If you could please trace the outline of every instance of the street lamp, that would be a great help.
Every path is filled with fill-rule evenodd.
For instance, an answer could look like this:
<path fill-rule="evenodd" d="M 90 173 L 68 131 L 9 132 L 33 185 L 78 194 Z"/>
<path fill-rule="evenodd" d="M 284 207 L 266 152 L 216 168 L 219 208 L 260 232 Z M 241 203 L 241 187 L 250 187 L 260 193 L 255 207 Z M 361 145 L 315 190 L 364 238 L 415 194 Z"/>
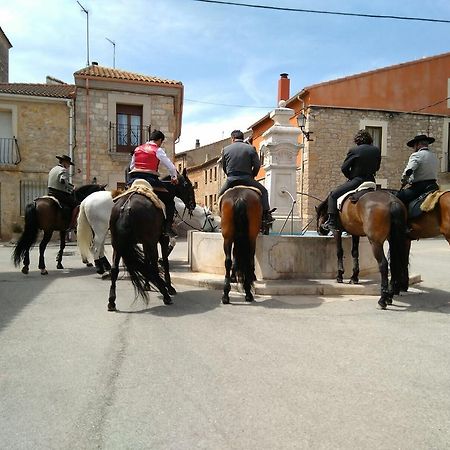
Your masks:
<path fill-rule="evenodd" d="M 304 110 L 300 111 L 297 117 L 297 123 L 301 130 L 307 141 L 312 141 L 312 139 L 310 139 L 310 135 L 314 133 L 313 132 L 307 131 L 305 130 L 307 118 L 303 112 L 303 111 Z"/>

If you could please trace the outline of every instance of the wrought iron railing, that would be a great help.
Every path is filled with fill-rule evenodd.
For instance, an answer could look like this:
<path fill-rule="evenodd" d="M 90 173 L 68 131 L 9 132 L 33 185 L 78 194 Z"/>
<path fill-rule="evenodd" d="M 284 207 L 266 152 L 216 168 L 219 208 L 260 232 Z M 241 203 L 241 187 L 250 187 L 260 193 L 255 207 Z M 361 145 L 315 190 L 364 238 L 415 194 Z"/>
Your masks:
<path fill-rule="evenodd" d="M 17 144 L 17 140 L 14 136 L 13 138 L 0 138 L 0 165 L 15 165 L 19 164 L 21 160 L 18 143 Z"/>
<path fill-rule="evenodd" d="M 110 122 L 109 127 L 109 152 L 129 153 L 141 144 L 149 140 L 149 138 L 151 131 L 151 125 L 143 126 L 123 125 Z"/>

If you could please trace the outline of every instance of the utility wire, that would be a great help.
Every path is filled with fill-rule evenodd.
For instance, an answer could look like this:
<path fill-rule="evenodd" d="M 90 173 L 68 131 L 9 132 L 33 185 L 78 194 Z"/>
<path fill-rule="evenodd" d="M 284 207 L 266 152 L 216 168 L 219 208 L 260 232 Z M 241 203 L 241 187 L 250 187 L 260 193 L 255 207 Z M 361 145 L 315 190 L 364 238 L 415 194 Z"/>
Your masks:
<path fill-rule="evenodd" d="M 316 10 L 280 7 L 233 2 L 228 1 L 210 0 L 194 0 L 192 1 L 207 3 L 223 5 L 236 6 L 272 10 L 294 12 L 312 13 L 317 14 L 333 15 L 348 16 L 381 19 L 403 20 L 410 21 L 418 21 L 440 23 L 450 23 L 450 20 L 414 17 L 370 14 L 354 13 L 332 11 Z"/>
<path fill-rule="evenodd" d="M 416 110 L 411 111 L 412 113 L 417 112 L 419 112 L 428 108 L 435 106 L 444 102 L 450 99 L 450 97 L 448 97 L 444 99 L 434 103 L 421 108 Z"/>

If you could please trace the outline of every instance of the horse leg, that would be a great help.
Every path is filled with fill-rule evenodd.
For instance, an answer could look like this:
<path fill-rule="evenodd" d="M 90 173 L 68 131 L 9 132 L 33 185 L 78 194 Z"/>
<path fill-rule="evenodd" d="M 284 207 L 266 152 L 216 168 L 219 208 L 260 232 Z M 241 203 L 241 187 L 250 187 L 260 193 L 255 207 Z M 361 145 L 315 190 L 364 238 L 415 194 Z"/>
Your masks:
<path fill-rule="evenodd" d="M 336 277 L 336 281 L 339 283 L 343 283 L 343 276 L 345 271 L 344 268 L 343 259 L 344 251 L 343 253 L 342 238 L 342 233 L 340 232 L 335 232 L 334 235 L 336 245 L 338 268 L 337 276 Z"/>
<path fill-rule="evenodd" d="M 22 273 L 24 274 L 28 274 L 29 272 L 30 259 L 29 248 L 24 254 L 23 264 Z"/>
<path fill-rule="evenodd" d="M 231 253 L 232 242 L 224 239 L 225 266 L 225 272 L 224 286 L 222 298 L 222 304 L 229 304 L 230 300 L 229 297 L 229 293 L 231 289 L 231 284 L 230 275 L 232 266 L 232 262 Z"/>
<path fill-rule="evenodd" d="M 169 262 L 168 258 L 169 254 L 169 237 L 165 235 L 162 235 L 160 241 L 161 247 L 162 261 L 162 265 L 164 272 L 164 277 L 167 288 L 170 295 L 176 295 L 177 293 L 171 282 L 171 278 L 169 268 Z"/>
<path fill-rule="evenodd" d="M 109 294 L 108 305 L 108 311 L 116 311 L 116 306 L 115 302 L 116 300 L 116 283 L 118 276 L 119 271 L 120 255 L 114 250 L 113 259 L 113 266 L 110 271 L 111 277 L 111 285 Z"/>
<path fill-rule="evenodd" d="M 100 233 L 94 233 L 93 249 L 94 251 L 94 263 L 96 268 L 96 272 L 101 275 L 105 273 L 106 269 L 108 271 L 112 268 L 104 254 L 104 246 L 106 238 L 106 232 Z"/>
<path fill-rule="evenodd" d="M 45 250 L 52 236 L 53 232 L 54 231 L 45 231 L 44 234 L 43 238 L 39 246 L 39 260 L 38 267 L 41 271 L 41 275 L 47 275 L 48 271 L 46 270 L 44 254 L 45 254 Z"/>
<path fill-rule="evenodd" d="M 352 235 L 352 247 L 351 251 L 353 262 L 352 276 L 351 277 L 349 283 L 352 284 L 358 284 L 359 282 L 359 273 L 360 269 L 359 264 L 359 248 L 360 238 L 361 237 Z"/>
<path fill-rule="evenodd" d="M 149 281 L 155 285 L 159 291 L 163 296 L 163 301 L 165 305 L 169 305 L 173 303 L 168 291 L 166 284 L 159 274 L 158 265 L 158 252 L 157 245 L 143 245 L 144 249 L 145 257 L 150 262 L 149 267 L 148 277 Z"/>
<path fill-rule="evenodd" d="M 66 232 L 64 231 L 60 231 L 60 247 L 56 257 L 57 265 L 57 269 L 64 269 L 62 262 L 63 253 L 65 246 L 65 240 Z"/>
<path fill-rule="evenodd" d="M 389 287 L 388 276 L 388 262 L 384 253 L 383 244 L 371 242 L 373 254 L 377 261 L 381 277 L 380 290 L 380 298 L 378 303 L 381 309 L 386 309 L 388 303 L 390 299 Z"/>

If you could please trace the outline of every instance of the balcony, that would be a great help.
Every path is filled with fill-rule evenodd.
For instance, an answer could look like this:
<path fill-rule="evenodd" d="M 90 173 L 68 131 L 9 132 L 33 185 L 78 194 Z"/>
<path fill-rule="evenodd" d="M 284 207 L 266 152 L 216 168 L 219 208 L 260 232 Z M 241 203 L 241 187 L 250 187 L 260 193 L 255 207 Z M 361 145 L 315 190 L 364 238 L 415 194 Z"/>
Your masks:
<path fill-rule="evenodd" d="M 21 160 L 17 139 L 15 137 L 11 138 L 0 138 L 0 165 L 18 165 Z"/>
<path fill-rule="evenodd" d="M 146 126 L 126 125 L 111 123 L 109 125 L 109 135 L 108 139 L 109 147 L 109 151 L 111 155 L 116 154 L 121 154 L 129 156 L 132 151 L 138 146 L 148 141 L 151 131 L 151 125 Z"/>

